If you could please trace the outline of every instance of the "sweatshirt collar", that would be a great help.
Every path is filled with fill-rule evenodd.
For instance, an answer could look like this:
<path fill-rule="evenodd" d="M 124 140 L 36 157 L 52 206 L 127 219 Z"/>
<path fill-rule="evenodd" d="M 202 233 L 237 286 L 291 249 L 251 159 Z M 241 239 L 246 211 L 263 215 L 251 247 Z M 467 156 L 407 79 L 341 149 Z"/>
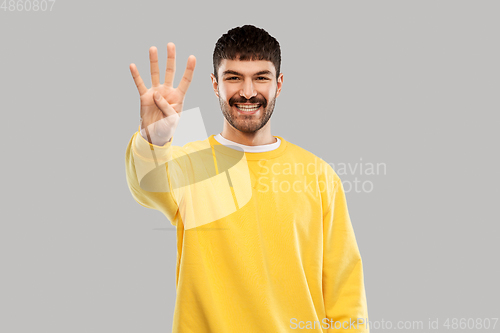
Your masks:
<path fill-rule="evenodd" d="M 277 157 L 283 154 L 286 149 L 287 145 L 287 141 L 280 136 L 275 136 L 278 140 L 278 142 L 269 145 L 251 146 L 242 145 L 223 138 L 221 141 L 224 143 L 219 142 L 215 137 L 217 135 L 210 135 L 208 139 L 211 145 L 233 145 L 241 148 L 245 152 L 245 156 L 247 160 L 252 160 L 269 159 Z M 266 151 L 259 151 L 264 147 L 265 148 L 271 146 L 276 148 Z M 261 149 L 256 149 L 257 151 L 248 151 L 251 150 L 255 150 L 251 148 L 258 148 L 259 146 Z M 221 136 L 217 138 L 220 139 Z M 247 148 L 250 147 L 250 149 Z"/>
<path fill-rule="evenodd" d="M 236 146 L 242 148 L 244 152 L 254 153 L 270 151 L 276 149 L 280 146 L 281 139 L 277 138 L 277 142 L 270 144 L 251 146 L 241 144 L 230 140 L 225 138 L 220 134 L 218 134 L 213 137 L 218 141 L 218 142 L 224 145 L 229 146 Z"/>

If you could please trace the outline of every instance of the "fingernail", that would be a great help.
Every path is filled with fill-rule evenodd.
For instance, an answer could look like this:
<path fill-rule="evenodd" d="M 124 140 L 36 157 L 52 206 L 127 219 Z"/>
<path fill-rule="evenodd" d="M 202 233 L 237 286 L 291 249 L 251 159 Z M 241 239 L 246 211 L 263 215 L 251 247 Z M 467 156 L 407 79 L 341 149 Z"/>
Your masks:
<path fill-rule="evenodd" d="M 155 93 L 154 91 L 154 96 L 156 100 L 160 100 L 161 98 L 161 97 L 160 93 L 156 91 Z"/>

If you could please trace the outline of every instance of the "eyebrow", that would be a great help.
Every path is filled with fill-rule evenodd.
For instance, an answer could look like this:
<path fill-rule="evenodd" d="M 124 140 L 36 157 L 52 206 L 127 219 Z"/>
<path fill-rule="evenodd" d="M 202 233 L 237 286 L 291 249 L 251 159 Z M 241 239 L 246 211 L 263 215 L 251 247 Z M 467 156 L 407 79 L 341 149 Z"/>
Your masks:
<path fill-rule="evenodd" d="M 231 70 L 227 70 L 223 72 L 222 75 L 223 76 L 230 74 L 241 76 L 243 76 L 244 75 L 236 71 Z M 268 70 L 265 70 L 258 72 L 253 75 L 253 76 L 264 75 L 272 75 L 272 72 Z"/>

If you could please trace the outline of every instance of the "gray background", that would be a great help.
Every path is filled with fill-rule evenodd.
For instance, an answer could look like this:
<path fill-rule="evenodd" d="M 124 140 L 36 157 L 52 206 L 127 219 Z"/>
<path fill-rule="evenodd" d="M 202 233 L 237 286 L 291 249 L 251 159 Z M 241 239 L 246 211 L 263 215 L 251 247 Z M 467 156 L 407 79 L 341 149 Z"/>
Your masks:
<path fill-rule="evenodd" d="M 305 2 L 298 5 L 286 2 L 81 1 L 57 1 L 51 12 L 1 11 L 0 100 L 3 119 L 2 188 L 3 192 L 0 243 L 0 332 L 170 332 L 174 307 L 176 243 L 174 229 L 161 213 L 136 204 L 126 185 L 124 160 L 126 146 L 139 125 L 139 97 L 128 67 L 133 61 L 150 87 L 148 48 L 158 46 L 161 74 L 165 67 L 167 42 L 177 44 L 177 85 L 190 53 L 198 57 L 194 80 L 186 97 L 185 109 L 200 107 L 208 134 L 221 132 L 223 118 L 210 84 L 213 46 L 218 38 L 230 28 L 250 23 L 262 27 L 279 40 L 282 48 L 284 83 L 272 120 L 272 132 L 310 151 L 330 163 L 386 163 L 386 174 L 363 175 L 358 172 L 340 175 L 343 181 L 372 181 L 371 193 L 350 191 L 346 198 L 364 264 L 369 320 L 374 321 L 424 321 L 439 319 L 440 331 L 446 318 L 500 318 L 498 279 L 498 124 L 500 76 L 499 1 L 381 1 Z"/>

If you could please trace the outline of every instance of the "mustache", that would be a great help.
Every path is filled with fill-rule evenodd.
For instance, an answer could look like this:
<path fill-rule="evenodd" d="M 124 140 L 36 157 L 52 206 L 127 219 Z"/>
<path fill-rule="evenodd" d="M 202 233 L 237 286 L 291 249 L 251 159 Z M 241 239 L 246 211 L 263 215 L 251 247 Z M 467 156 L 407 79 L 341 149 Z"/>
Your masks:
<path fill-rule="evenodd" d="M 260 104 L 265 108 L 267 105 L 267 101 L 266 99 L 255 96 L 249 99 L 244 98 L 244 97 L 239 96 L 237 97 L 233 97 L 228 100 L 230 106 L 234 106 L 234 104 L 254 103 L 256 103 Z"/>

